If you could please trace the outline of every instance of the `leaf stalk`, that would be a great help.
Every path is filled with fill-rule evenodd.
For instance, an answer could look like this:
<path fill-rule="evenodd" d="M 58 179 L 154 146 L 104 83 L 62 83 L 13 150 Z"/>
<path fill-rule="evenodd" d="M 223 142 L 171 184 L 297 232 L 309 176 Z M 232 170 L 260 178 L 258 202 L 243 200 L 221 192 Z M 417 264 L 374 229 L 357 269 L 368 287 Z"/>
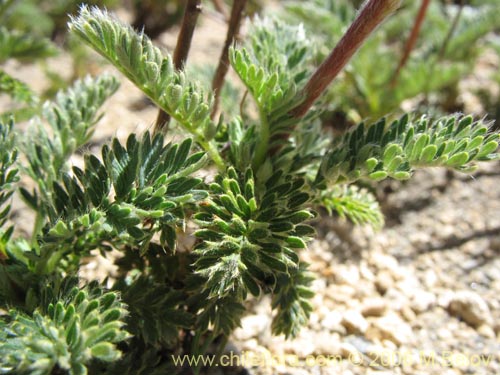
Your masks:
<path fill-rule="evenodd" d="M 224 84 L 225 77 L 229 68 L 229 48 L 234 42 L 239 32 L 240 26 L 247 0 L 235 0 L 232 9 L 225 41 L 219 61 L 218 65 L 215 72 L 212 83 L 212 89 L 214 92 L 214 102 L 211 114 L 211 118 L 214 119 L 218 111 L 222 88 Z"/>
<path fill-rule="evenodd" d="M 382 22 L 400 6 L 401 0 L 369 0 L 365 4 L 352 24 L 336 46 L 322 64 L 317 69 L 313 74 L 302 91 L 305 99 L 289 113 L 294 117 L 299 118 L 304 116 L 312 106 L 317 99 L 326 89 L 368 37 Z"/>
<path fill-rule="evenodd" d="M 173 60 L 175 69 L 179 70 L 183 70 L 188 56 L 194 32 L 198 17 L 202 9 L 201 0 L 188 0 L 186 6 L 181 28 L 174 53 Z M 161 132 L 166 133 L 168 130 L 168 125 L 170 121 L 170 115 L 161 109 L 160 108 L 156 121 L 154 132 L 156 133 Z"/>

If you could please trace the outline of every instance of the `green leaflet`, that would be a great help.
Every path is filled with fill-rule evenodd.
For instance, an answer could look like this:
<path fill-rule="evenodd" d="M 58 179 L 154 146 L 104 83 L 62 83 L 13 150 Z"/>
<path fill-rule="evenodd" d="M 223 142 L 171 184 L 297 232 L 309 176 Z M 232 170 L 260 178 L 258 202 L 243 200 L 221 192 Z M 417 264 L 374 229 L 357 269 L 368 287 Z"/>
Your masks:
<path fill-rule="evenodd" d="M 5 257 L 7 244 L 8 243 L 13 232 L 13 227 L 5 227 L 11 207 L 9 201 L 14 192 L 15 186 L 19 179 L 18 170 L 15 165 L 17 157 L 17 151 L 15 147 L 15 139 L 12 131 L 13 123 L 12 121 L 6 124 L 0 123 L 0 257 Z"/>
<path fill-rule="evenodd" d="M 320 184 L 326 179 L 330 184 L 350 183 L 364 177 L 377 181 L 390 177 L 402 180 L 408 179 L 415 168 L 443 166 L 461 171 L 468 171 L 475 167 L 473 163 L 498 158 L 498 154 L 494 153 L 498 145 L 499 134 L 488 134 L 489 125 L 480 121 L 474 122 L 470 116 L 465 117 L 455 116 L 445 117 L 432 121 L 424 117 L 412 120 L 406 115 L 387 126 L 384 119 L 367 127 L 363 124 L 342 136 L 334 139 L 329 151 L 323 158 L 316 182 Z"/>
<path fill-rule="evenodd" d="M 30 60 L 38 58 L 46 58 L 56 54 L 56 50 L 53 44 L 49 40 L 43 39 L 39 39 L 30 35 L 8 30 L 4 27 L 0 27 L 0 62 L 3 62 L 9 58 L 15 58 L 23 60 Z"/>
<path fill-rule="evenodd" d="M 36 265 L 38 272 L 44 273 L 52 271 L 61 257 L 78 257 L 86 254 L 93 249 L 109 250 L 110 244 L 117 248 L 132 244 L 145 252 L 152 238 L 156 233 L 160 234 L 161 244 L 175 251 L 175 229 L 184 225 L 184 207 L 206 197 L 206 191 L 196 189 L 202 180 L 189 176 L 205 164 L 206 158 L 201 153 L 190 155 L 191 138 L 179 144 L 164 144 L 163 136 L 157 134 L 153 139 L 147 132 L 139 142 L 133 134 L 129 136 L 125 146 L 114 138 L 110 148 L 107 144 L 102 149 L 102 161 L 92 156 L 86 156 L 84 170 L 73 166 L 73 176 L 65 173 L 62 177 L 62 183 L 54 183 L 54 192 L 49 209 L 51 219 L 46 233 L 41 240 L 41 256 Z M 110 197 L 110 191 L 114 191 L 114 197 Z"/>
<path fill-rule="evenodd" d="M 357 225 L 369 224 L 378 229 L 383 226 L 384 220 L 379 204 L 375 197 L 365 189 L 361 189 L 354 185 L 342 186 L 334 187 L 321 193 L 319 203 L 325 207 L 331 215 L 335 211 L 341 218 L 347 218 Z"/>
<path fill-rule="evenodd" d="M 38 309 L 31 316 L 15 311 L 11 311 L 11 319 L 7 327 L 7 333 L 0 344 L 0 362 L 3 372 L 9 371 L 21 374 L 50 374 L 56 366 L 66 371 L 70 374 L 83 374 L 87 373 L 86 365 L 93 359 L 109 362 L 117 360 L 121 355 L 115 344 L 124 340 L 128 337 L 128 333 L 123 328 L 125 324 L 124 320 L 128 314 L 126 307 L 120 300 L 118 294 L 113 292 L 104 292 L 94 283 L 85 288 L 81 289 L 75 286 L 75 280 L 67 279 L 62 282 L 62 290 L 66 289 L 58 299 L 47 300 L 46 311 Z M 44 290 L 45 295 L 52 295 L 51 290 Z"/>
<path fill-rule="evenodd" d="M 255 152 L 254 161 L 254 167 L 260 166 L 264 162 L 265 156 L 270 147 L 274 147 L 282 142 L 279 138 L 275 139 L 277 133 L 289 131 L 299 120 L 289 117 L 288 112 L 300 102 L 299 90 L 304 84 L 310 68 L 308 61 L 311 57 L 310 44 L 301 25 L 297 27 L 288 25 L 275 19 L 266 18 L 262 19 L 257 18 L 253 22 L 249 39 L 240 47 L 230 48 L 229 57 L 232 66 L 253 97 L 259 110 L 260 119 L 259 138 Z"/>
<path fill-rule="evenodd" d="M 231 168 L 224 174 L 218 175 L 215 181 L 210 187 L 212 193 L 207 201 L 201 203 L 201 212 L 195 215 L 195 219 L 202 229 L 196 232 L 197 236 L 205 241 L 196 249 L 196 272 L 205 280 L 203 288 L 207 293 L 207 297 L 214 302 L 222 298 L 231 298 L 241 304 L 246 298 L 248 290 L 255 296 L 268 289 L 274 294 L 279 286 L 268 286 L 268 279 L 283 274 L 284 279 L 295 273 L 300 264 L 296 250 L 306 248 L 306 242 L 315 231 L 309 232 L 302 223 L 313 218 L 313 213 L 302 207 L 311 197 L 307 194 L 300 191 L 305 181 L 278 172 L 269 178 L 262 196 L 254 195 L 254 176 L 249 168 L 242 174 Z M 297 333 L 296 327 L 292 325 L 284 331 L 293 335 Z M 279 308 L 297 308 L 297 306 L 287 305 Z M 215 330 L 225 331 L 223 327 L 216 326 Z M 304 310 L 304 317 L 309 313 Z M 308 284 L 300 284 L 306 288 Z"/>
<path fill-rule="evenodd" d="M 176 120 L 189 132 L 195 136 L 196 140 L 211 141 L 204 136 L 213 133 L 207 130 L 215 126 L 210 119 L 210 113 L 212 102 L 212 93 L 206 94 L 198 83 L 190 80 L 185 74 L 174 69 L 172 59 L 169 54 L 163 55 L 158 48 L 154 46 L 146 35 L 135 32 L 130 26 L 124 25 L 104 11 L 94 8 L 90 9 L 86 6 L 82 6 L 78 17 L 71 18 L 70 29 L 106 58 L 122 72 L 161 108 Z"/>
<path fill-rule="evenodd" d="M 273 297 L 272 304 L 273 308 L 277 310 L 277 315 L 273 318 L 272 329 L 275 334 L 283 334 L 287 337 L 295 337 L 298 333 L 301 327 L 307 324 L 310 314 L 313 310 L 313 306 L 309 301 L 314 294 L 308 287 L 314 279 L 313 275 L 307 271 L 307 264 L 303 264 L 298 268 L 288 275 L 284 274 L 278 276 L 276 292 Z"/>
<path fill-rule="evenodd" d="M 45 103 L 43 107 L 43 116 L 49 124 L 52 134 L 48 133 L 39 120 L 34 122 L 22 146 L 22 150 L 26 154 L 27 162 L 23 169 L 37 185 L 38 189 L 32 193 L 24 190 L 23 195 L 30 204 L 40 210 L 49 209 L 50 193 L 55 182 L 62 178 L 62 176 L 69 168 L 67 161 L 75 151 L 89 141 L 93 133 L 95 125 L 99 118 L 98 111 L 107 98 L 113 94 L 118 88 L 118 82 L 113 76 L 103 75 L 95 78 L 87 77 L 74 83 L 72 87 L 67 90 L 59 92 L 54 101 Z"/>

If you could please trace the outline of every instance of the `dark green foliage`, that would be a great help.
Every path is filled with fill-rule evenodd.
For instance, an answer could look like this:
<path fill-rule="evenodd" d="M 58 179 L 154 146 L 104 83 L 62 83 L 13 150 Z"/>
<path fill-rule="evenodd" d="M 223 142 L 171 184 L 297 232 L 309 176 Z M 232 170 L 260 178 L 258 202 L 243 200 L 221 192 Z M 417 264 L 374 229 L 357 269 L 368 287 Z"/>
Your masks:
<path fill-rule="evenodd" d="M 104 375 L 113 375 L 117 374 L 124 375 L 154 375 L 179 374 L 180 369 L 171 362 L 169 356 L 165 355 L 164 350 L 153 347 L 145 348 L 139 345 L 135 346 L 131 345 L 127 354 L 121 358 L 121 360 L 110 363 L 105 363 L 93 362 L 89 369 L 89 374 Z"/>
<path fill-rule="evenodd" d="M 127 313 L 125 305 L 120 302 L 118 293 L 103 291 L 94 284 L 82 289 L 64 285 L 59 295 L 55 296 L 30 316 L 16 311 L 11 311 L 10 316 L 4 321 L 0 338 L 0 373 L 32 374 L 52 374 L 56 369 L 72 374 L 87 374 L 87 364 L 93 360 L 109 362 L 117 360 L 121 355 L 115 344 L 127 338 L 128 334 L 123 328 Z M 66 280 L 62 284 L 69 283 L 75 285 L 74 281 Z M 51 294 L 51 289 L 44 292 Z M 52 288 L 48 284 L 46 288 Z"/>
<path fill-rule="evenodd" d="M 328 92 L 326 100 L 331 111 L 342 112 L 349 122 L 356 122 L 366 117 L 377 118 L 401 111 L 400 106 L 405 100 L 413 99 L 412 108 L 428 113 L 429 102 L 437 107 L 438 113 L 446 112 L 450 107 L 456 110 L 458 104 L 456 84 L 466 75 L 472 73 L 477 59 L 484 47 L 490 44 L 491 38 L 487 38 L 488 33 L 500 27 L 500 21 L 497 15 L 500 10 L 500 4 L 496 2 L 465 2 L 456 25 L 452 31 L 453 21 L 460 7 L 457 2 L 449 2 L 442 4 L 438 1 L 431 2 L 415 48 L 408 62 L 395 81 L 392 81 L 421 1 L 405 2 L 395 17 L 390 18 L 385 25 L 377 30 L 358 52 Z M 280 13 L 281 17 L 290 22 L 296 23 L 301 22 L 312 35 L 311 43 L 318 46 L 318 58 L 322 59 L 338 41 L 357 13 L 354 2 L 350 0 L 315 0 L 311 1 L 284 1 L 285 11 Z M 422 94 L 427 100 L 422 101 Z M 328 119 L 328 113 L 323 116 Z"/>
<path fill-rule="evenodd" d="M 313 305 L 308 301 L 315 295 L 308 287 L 315 277 L 307 270 L 307 264 L 301 264 L 299 268 L 294 270 L 286 277 L 280 277 L 277 281 L 277 288 L 272 303 L 273 308 L 277 309 L 277 314 L 273 320 L 272 327 L 274 334 L 283 334 L 287 337 L 295 337 L 303 326 L 307 324 L 310 314 L 313 310 Z"/>
<path fill-rule="evenodd" d="M 160 234 L 160 244 L 175 251 L 175 233 L 177 227 L 183 228 L 184 207 L 206 197 L 206 191 L 193 189 L 202 181 L 189 176 L 204 164 L 204 156 L 202 152 L 188 156 L 192 140 L 188 139 L 179 145 L 175 144 L 163 145 L 163 137 L 159 135 L 151 139 L 147 132 L 139 143 L 133 134 L 129 137 L 125 148 L 115 138 L 111 148 L 105 145 L 102 150 L 103 163 L 93 156 L 86 157 L 84 170 L 73 166 L 73 177 L 67 173 L 62 175 L 62 184 L 55 182 L 51 201 L 47 209 L 50 222 L 43 232 L 40 249 L 41 259 L 37 260 L 36 268 L 41 272 L 52 272 L 58 260 L 66 254 L 82 256 L 94 249 L 109 250 L 110 246 L 121 248 L 126 245 L 134 246 L 142 253 L 146 251 L 150 242 L 155 234 Z"/>
<path fill-rule="evenodd" d="M 350 183 L 365 177 L 378 181 L 390 177 L 400 180 L 408 179 L 415 168 L 441 166 L 463 171 L 473 171 L 474 162 L 492 160 L 499 157 L 496 153 L 499 135 L 488 131 L 488 125 L 473 121 L 472 117 L 452 116 L 433 121 L 424 117 L 413 121 L 406 115 L 387 127 L 384 119 L 368 127 L 362 124 L 341 137 L 335 138 L 328 152 L 324 157 L 317 180 L 320 184 L 325 178 L 330 184 Z"/>
<path fill-rule="evenodd" d="M 30 35 L 8 30 L 4 27 L 0 27 L 0 62 L 3 62 L 9 58 L 16 58 L 22 60 L 41 58 L 45 58 L 54 55 L 56 51 L 52 44 L 47 40 L 43 39 L 39 39 Z"/>
<path fill-rule="evenodd" d="M 279 287 L 278 280 L 294 279 L 298 285 L 302 279 L 294 278 L 300 263 L 297 250 L 305 248 L 308 237 L 314 235 L 314 230 L 303 223 L 314 216 L 311 212 L 302 208 L 309 199 L 309 195 L 301 190 L 305 180 L 284 175 L 280 172 L 275 173 L 267 182 L 261 196 L 256 192 L 255 182 L 251 169 L 247 169 L 244 175 L 239 176 L 235 170 L 231 168 L 223 175 L 219 175 L 210 186 L 211 195 L 209 199 L 201 204 L 201 213 L 194 216 L 201 228 L 195 235 L 204 241 L 195 252 L 199 257 L 195 264 L 197 273 L 205 279 L 204 286 L 208 299 L 229 298 L 235 302 L 240 302 L 246 299 L 248 291 L 257 297 L 261 291 L 274 294 Z M 288 304 L 276 306 L 281 310 L 291 308 L 299 311 L 302 305 L 294 306 Z M 286 330 L 281 328 L 279 333 L 296 334 L 296 329 L 291 325 Z M 216 333 L 219 328 L 215 322 L 211 321 L 215 326 Z M 303 311 L 303 315 L 308 317 L 308 311 Z M 300 286 L 305 288 L 308 284 Z"/>
<path fill-rule="evenodd" d="M 17 157 L 17 150 L 15 147 L 15 140 L 12 131 L 13 124 L 11 120 L 7 125 L 0 122 L 0 260 L 6 256 L 6 245 L 12 235 L 13 227 L 5 228 L 10 209 L 9 199 L 11 198 L 15 188 L 15 183 L 19 180 L 18 171 L 14 164 L 15 164 Z"/>
<path fill-rule="evenodd" d="M 135 335 L 136 339 L 140 339 L 145 345 L 149 345 L 153 347 L 160 345 L 166 347 L 175 347 L 180 343 L 179 329 L 189 329 L 193 326 L 194 320 L 194 314 L 184 311 L 182 307 L 186 301 L 186 295 L 184 291 L 175 289 L 146 276 L 140 276 L 129 283 L 124 282 L 114 286 L 123 291 L 123 299 L 129 306 L 129 310 L 131 317 L 128 330 Z"/>
<path fill-rule="evenodd" d="M 47 102 L 43 108 L 43 115 L 50 127 L 50 134 L 38 121 L 28 134 L 23 146 L 24 151 L 28 156 L 28 163 L 25 168 L 26 173 L 33 179 L 38 186 L 38 191 L 32 194 L 24 190 L 23 195 L 31 206 L 43 208 L 51 198 L 49 196 L 54 182 L 61 178 L 62 174 L 68 169 L 67 161 L 72 154 L 89 140 L 93 133 L 95 125 L 100 117 L 97 112 L 106 99 L 118 89 L 118 81 L 113 77 L 104 75 L 97 78 L 88 77 L 81 81 L 76 81 L 72 88 L 58 94 L 54 102 Z"/>
<path fill-rule="evenodd" d="M 404 116 L 388 125 L 384 119 L 367 126 L 362 123 L 343 135 L 327 137 L 321 130 L 320 115 L 329 106 L 322 103 L 302 119 L 289 114 L 302 100 L 301 93 L 317 53 L 301 27 L 292 27 L 278 20 L 258 19 L 250 29 L 249 40 L 230 49 L 230 61 L 255 103 L 258 112 L 215 122 L 210 118 L 212 98 L 187 72 L 175 70 L 170 55 L 163 55 L 148 38 L 100 10 L 83 6 L 69 28 L 118 68 L 193 138 L 167 143 L 163 134 L 130 134 L 124 143 L 116 138 L 101 147 L 100 156 L 84 154 L 82 167 L 70 166 L 69 158 L 89 141 L 99 118 L 99 109 L 118 86 L 111 76 L 84 79 L 42 107 L 48 130 L 38 118 L 22 144 L 12 136 L 12 123 L 0 126 L 0 315 L 0 372 L 26 374 L 176 374 L 189 370 L 174 367 L 171 355 L 205 354 L 211 346 L 223 348 L 234 329 L 240 325 L 249 299 L 270 294 L 274 311 L 272 333 L 295 338 L 310 316 L 313 276 L 300 256 L 316 233 L 310 223 L 318 206 L 358 224 L 383 225 L 383 218 L 374 196 L 353 184 L 361 180 L 376 181 L 386 178 L 408 179 L 416 168 L 441 166 L 469 173 L 477 162 L 497 159 L 498 135 L 485 123 L 466 116 L 447 116 L 432 121 L 425 117 Z M 36 214 L 32 239 L 13 238 L 11 227 L 5 228 L 19 169 L 35 182 L 35 190 L 19 189 L 22 196 Z M 117 270 L 100 284 L 65 278 L 79 271 L 83 257 L 94 257 L 98 253 L 111 259 Z M 328 3 L 343 23 L 353 16 L 352 7 L 333 1 Z M 11 92 L 28 101 L 27 90 L 11 81 Z M 24 151 L 25 165 L 19 168 L 16 150 Z"/>
<path fill-rule="evenodd" d="M 357 225 L 370 224 L 377 229 L 384 225 L 384 219 L 377 200 L 372 194 L 365 189 L 361 189 L 354 185 L 338 186 L 322 193 L 320 199 L 319 203 L 325 207 L 330 215 L 334 212 L 338 214 L 341 218 L 347 218 Z"/>

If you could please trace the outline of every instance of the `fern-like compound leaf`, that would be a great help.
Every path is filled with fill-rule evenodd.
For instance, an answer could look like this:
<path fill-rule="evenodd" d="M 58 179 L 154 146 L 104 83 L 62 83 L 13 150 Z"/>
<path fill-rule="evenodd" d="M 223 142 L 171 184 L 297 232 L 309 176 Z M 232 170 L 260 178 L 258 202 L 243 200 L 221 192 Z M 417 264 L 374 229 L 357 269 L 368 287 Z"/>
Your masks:
<path fill-rule="evenodd" d="M 44 209 L 51 199 L 53 183 L 61 178 L 62 174 L 69 169 L 67 162 L 70 156 L 79 148 L 88 142 L 93 133 L 95 125 L 100 117 L 98 111 L 106 99 L 118 89 L 118 83 L 116 79 L 108 74 L 95 78 L 87 77 L 82 80 L 76 81 L 72 87 L 65 91 L 59 93 L 54 101 L 45 103 L 43 109 L 43 115 L 51 127 L 51 135 L 39 121 L 35 121 L 27 136 L 22 148 L 27 158 L 27 163 L 24 170 L 34 181 L 38 186 L 38 191 L 33 193 L 23 190 L 23 195 L 28 203 L 36 208 Z"/>
<path fill-rule="evenodd" d="M 0 94 L 6 94 L 13 98 L 16 101 L 20 102 L 25 103 L 31 106 L 35 105 L 38 101 L 36 96 L 28 86 L 23 82 L 19 80 L 14 78 L 2 70 L 0 70 Z"/>
<path fill-rule="evenodd" d="M 212 94 L 206 94 L 199 84 L 190 80 L 183 72 L 175 71 L 172 58 L 168 53 L 164 56 L 145 34 L 136 32 L 129 26 L 125 25 L 107 13 L 96 8 L 90 9 L 86 6 L 82 6 L 78 17 L 72 18 L 70 29 L 107 59 L 148 96 L 161 108 L 176 120 L 198 140 L 208 141 L 206 134 L 214 134 L 215 125 L 210 118 L 210 110 L 212 103 Z"/>
<path fill-rule="evenodd" d="M 378 229 L 382 227 L 384 222 L 384 218 L 378 202 L 374 196 L 365 189 L 361 189 L 354 185 L 347 186 L 336 186 L 326 191 L 320 193 L 319 203 L 328 210 L 330 214 L 334 213 L 338 214 L 341 218 L 346 218 L 358 225 L 369 224 Z"/>
<path fill-rule="evenodd" d="M 17 158 L 17 150 L 15 147 L 15 138 L 12 130 L 13 126 L 13 122 L 11 121 L 6 124 L 0 123 L 0 259 L 7 257 L 6 248 L 7 244 L 13 232 L 13 227 L 4 228 L 7 221 L 11 206 L 10 207 L 9 201 L 14 191 L 16 182 L 19 181 L 18 170 L 15 166 Z"/>
<path fill-rule="evenodd" d="M 55 268 L 60 257 L 73 254 L 79 257 L 93 249 L 109 250 L 111 246 L 121 248 L 127 244 L 146 252 L 149 243 L 155 234 L 159 232 L 161 244 L 175 250 L 175 229 L 184 227 L 184 207 L 207 197 L 206 191 L 196 189 L 202 180 L 190 176 L 205 164 L 206 158 L 203 153 L 189 154 L 192 141 L 188 139 L 179 144 L 164 144 L 163 136 L 157 134 L 153 139 L 147 132 L 140 141 L 132 134 L 123 146 L 116 138 L 110 146 L 105 145 L 102 149 L 102 161 L 94 156 L 86 156 L 84 170 L 73 167 L 73 175 L 62 174 L 62 183 L 54 183 L 51 203 L 48 210 L 50 221 L 42 239 L 41 250 L 42 259 L 38 260 L 37 267 L 45 272 Z"/>
<path fill-rule="evenodd" d="M 273 308 L 277 310 L 277 313 L 273 319 L 272 326 L 273 333 L 278 334 L 283 334 L 287 337 L 295 337 L 303 326 L 307 324 L 310 315 L 313 310 L 313 307 L 310 301 L 314 294 L 310 289 L 310 285 L 314 278 L 312 274 L 307 271 L 307 264 L 301 263 L 300 267 L 287 275 L 282 274 L 278 276 L 276 291 L 273 296 L 272 303 Z"/>
<path fill-rule="evenodd" d="M 363 124 L 358 125 L 355 129 L 334 140 L 329 151 L 324 157 L 318 175 L 317 182 L 321 183 L 326 179 L 330 184 L 349 183 L 365 177 L 377 181 L 390 177 L 400 180 L 408 179 L 416 168 L 441 166 L 468 173 L 475 168 L 475 162 L 496 159 L 500 156 L 494 152 L 498 149 L 499 135 L 495 133 L 489 133 L 489 125 L 481 121 L 475 121 L 469 116 L 450 116 L 433 121 L 425 117 L 413 120 L 407 115 L 387 126 L 384 119 L 368 127 Z"/>
<path fill-rule="evenodd" d="M 253 165 L 255 169 L 263 163 L 269 150 L 282 145 L 283 141 L 280 135 L 284 133 L 288 134 L 300 120 L 288 114 L 302 99 L 298 93 L 304 84 L 311 67 L 309 61 L 313 55 L 310 50 L 311 44 L 307 38 L 302 26 L 290 26 L 276 19 L 265 18 L 261 19 L 257 18 L 252 22 L 250 37 L 244 44 L 230 49 L 229 56 L 232 66 L 253 97 L 259 110 L 260 119 L 258 141 L 255 152 Z"/>
<path fill-rule="evenodd" d="M 264 116 L 270 128 L 271 135 L 285 129 L 290 125 L 283 121 L 287 114 L 300 100 L 297 96 L 298 91 L 305 81 L 308 71 L 308 61 L 311 57 L 310 45 L 302 26 L 291 26 L 279 20 L 267 18 L 261 19 L 257 18 L 252 22 L 250 37 L 242 46 L 230 50 L 230 61 L 233 67 L 255 100 L 262 116 Z"/>
<path fill-rule="evenodd" d="M 22 60 L 30 60 L 38 58 L 44 58 L 52 56 L 56 54 L 56 48 L 49 40 L 36 38 L 30 35 L 8 30 L 4 27 L 0 27 L 0 62 L 3 62 L 9 58 L 16 58 Z"/>
<path fill-rule="evenodd" d="M 197 273 L 201 278 L 208 299 L 216 306 L 220 298 L 233 300 L 237 303 L 243 303 L 249 292 L 254 295 L 259 295 L 262 291 L 274 294 L 279 287 L 274 283 L 281 278 L 288 278 L 295 274 L 299 266 L 298 250 L 306 248 L 306 243 L 314 233 L 314 229 L 304 223 L 314 217 L 313 213 L 302 207 L 311 197 L 300 189 L 306 181 L 290 176 L 284 176 L 282 172 L 277 172 L 269 178 L 263 188 L 256 189 L 254 177 L 250 168 L 244 173 L 239 173 L 231 167 L 224 175 L 218 175 L 214 183 L 210 184 L 211 196 L 201 203 L 201 212 L 194 216 L 201 229 L 196 232 L 197 237 L 204 240 L 194 252 L 198 257 L 195 264 Z"/>
<path fill-rule="evenodd" d="M 87 366 L 92 360 L 96 360 L 108 362 L 115 361 L 120 358 L 121 352 L 117 349 L 116 344 L 126 339 L 128 334 L 124 329 L 125 319 L 128 314 L 126 307 L 120 300 L 119 295 L 114 292 L 105 292 L 94 283 L 82 289 L 75 286 L 56 298 L 45 306 L 46 310 L 38 309 L 31 315 L 12 310 L 9 323 L 4 323 L 0 345 L 0 361 L 2 373 L 30 374 L 50 374 L 56 369 L 63 370 L 70 374 L 87 374 Z"/>

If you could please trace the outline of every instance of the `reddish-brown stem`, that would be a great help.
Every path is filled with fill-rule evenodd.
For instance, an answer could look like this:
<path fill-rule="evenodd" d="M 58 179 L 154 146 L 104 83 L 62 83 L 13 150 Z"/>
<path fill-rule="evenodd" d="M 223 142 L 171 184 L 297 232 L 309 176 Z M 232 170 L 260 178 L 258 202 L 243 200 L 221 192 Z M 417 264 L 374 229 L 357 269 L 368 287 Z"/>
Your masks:
<path fill-rule="evenodd" d="M 229 48 L 234 41 L 239 31 L 244 10 L 247 0 L 234 0 L 225 41 L 218 65 L 215 72 L 212 83 L 212 88 L 215 93 L 214 103 L 211 114 L 212 119 L 216 116 L 219 106 L 221 93 L 225 77 L 229 68 Z"/>
<path fill-rule="evenodd" d="M 368 0 L 358 14 L 355 20 L 324 62 L 320 65 L 311 77 L 303 90 L 304 99 L 300 105 L 293 109 L 290 113 L 293 117 L 299 118 L 304 116 L 319 96 L 325 91 L 327 87 L 338 74 L 366 39 L 375 29 L 379 25 L 394 11 L 400 6 L 400 0 Z"/>
<path fill-rule="evenodd" d="M 428 7 L 430 3 L 430 0 L 422 0 L 422 2 L 409 37 L 405 45 L 401 58 L 394 74 L 391 81 L 391 85 L 393 88 L 396 84 L 399 75 L 401 71 L 405 65 L 411 53 L 415 46 L 422 25 L 425 18 Z"/>
<path fill-rule="evenodd" d="M 189 52 L 193 35 L 197 20 L 202 8 L 201 4 L 201 0 L 187 0 L 186 6 L 183 18 L 181 29 L 178 37 L 173 59 L 174 67 L 178 70 L 183 69 L 187 59 Z M 160 108 L 156 121 L 154 133 L 162 132 L 165 133 L 168 129 L 168 125 L 170 120 L 170 116 Z"/>

